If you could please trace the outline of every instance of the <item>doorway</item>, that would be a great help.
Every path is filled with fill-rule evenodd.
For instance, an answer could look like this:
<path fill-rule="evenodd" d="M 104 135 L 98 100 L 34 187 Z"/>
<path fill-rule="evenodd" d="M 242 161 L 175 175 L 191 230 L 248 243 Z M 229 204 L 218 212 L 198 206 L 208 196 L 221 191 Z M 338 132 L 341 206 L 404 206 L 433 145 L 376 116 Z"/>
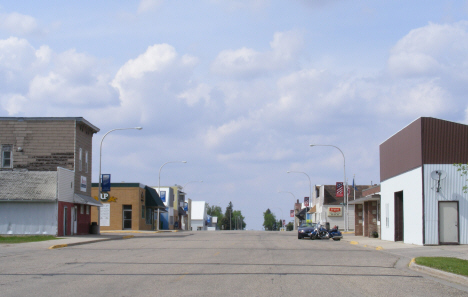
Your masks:
<path fill-rule="evenodd" d="M 458 201 L 439 201 L 439 244 L 459 244 L 459 224 Z"/>
<path fill-rule="evenodd" d="M 395 216 L 394 214 L 395 222 L 395 230 L 394 235 L 395 233 L 394 241 L 403 241 L 404 239 L 404 218 L 403 197 L 403 191 L 399 192 L 395 192 L 394 197 L 394 204 Z"/>
<path fill-rule="evenodd" d="M 67 211 L 68 209 L 65 205 L 63 212 L 63 236 L 66 236 L 67 235 L 68 223 L 68 218 Z"/>
<path fill-rule="evenodd" d="M 132 229 L 132 205 L 123 205 L 123 229 Z"/>

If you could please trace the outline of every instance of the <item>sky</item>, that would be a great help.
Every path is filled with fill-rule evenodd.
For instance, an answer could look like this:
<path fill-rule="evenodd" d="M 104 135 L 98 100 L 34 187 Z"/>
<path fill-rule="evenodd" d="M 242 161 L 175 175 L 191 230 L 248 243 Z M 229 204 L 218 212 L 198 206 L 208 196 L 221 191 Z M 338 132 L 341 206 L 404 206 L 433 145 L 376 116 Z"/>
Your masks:
<path fill-rule="evenodd" d="M 380 183 L 379 146 L 384 141 L 419 117 L 433 117 L 468 125 L 468 1 L 405 1 L 297 0 L 285 1 L 263 0 L 231 0 L 170 1 L 160 0 L 123 1 L 16 1 L 0 1 L 0 117 L 83 117 L 102 131 L 93 136 L 93 183 L 98 181 L 100 144 L 104 133 L 116 128 L 144 127 L 141 131 L 133 129 L 113 132 L 107 135 L 102 146 L 102 173 L 111 173 L 113 182 L 138 182 L 151 186 L 182 185 L 189 198 L 225 208 L 231 200 L 235 210 L 242 210 L 248 229 L 262 230 L 263 212 L 268 208 L 278 217 L 290 221 L 289 213 L 295 201 L 309 196 L 309 185 L 333 184 L 343 180 L 344 163 L 349 183 L 368 185 Z M 342 151 L 345 157 L 334 147 L 309 147 L 310 144 L 334 145 Z"/>

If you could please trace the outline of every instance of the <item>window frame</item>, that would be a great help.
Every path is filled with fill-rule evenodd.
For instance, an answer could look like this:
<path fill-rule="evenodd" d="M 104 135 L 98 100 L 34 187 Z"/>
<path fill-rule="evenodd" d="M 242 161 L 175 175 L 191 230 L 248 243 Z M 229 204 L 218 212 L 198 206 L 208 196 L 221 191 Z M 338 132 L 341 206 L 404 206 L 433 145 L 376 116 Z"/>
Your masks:
<path fill-rule="evenodd" d="M 13 155 L 12 151 L 13 145 L 6 144 L 1 146 L 1 168 L 6 168 L 4 169 L 13 168 Z M 5 160 L 7 160 L 9 161 L 9 165 L 7 166 L 5 166 Z M 5 158 L 5 153 L 9 153 L 9 154 L 8 158 Z"/>
<path fill-rule="evenodd" d="M 82 148 L 79 148 L 79 171 L 82 171 Z"/>

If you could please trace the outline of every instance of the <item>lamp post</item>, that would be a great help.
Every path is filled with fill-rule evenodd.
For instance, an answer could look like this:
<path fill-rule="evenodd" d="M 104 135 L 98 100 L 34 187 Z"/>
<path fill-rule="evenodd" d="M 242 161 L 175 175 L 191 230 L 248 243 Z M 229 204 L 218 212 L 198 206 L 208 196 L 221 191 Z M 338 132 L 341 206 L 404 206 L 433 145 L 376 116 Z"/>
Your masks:
<path fill-rule="evenodd" d="M 100 203 L 101 199 L 101 169 L 102 149 L 102 144 L 105 137 L 110 133 L 117 130 L 127 130 L 132 129 L 141 130 L 144 128 L 140 127 L 133 127 L 129 128 L 119 128 L 113 129 L 107 132 L 102 138 L 100 143 L 100 147 L 99 166 L 99 174 L 98 179 L 99 183 L 98 190 L 98 200 Z M 100 207 L 97 207 L 98 223 L 98 234 L 100 234 Z"/>
<path fill-rule="evenodd" d="M 348 197 L 347 193 L 348 191 L 346 183 L 346 179 L 345 160 L 345 156 L 342 150 L 336 146 L 334 145 L 326 145 L 314 144 L 310 144 L 311 147 L 316 146 L 328 146 L 333 147 L 339 150 L 341 153 L 343 157 L 344 167 L 344 181 L 343 185 L 344 201 L 344 205 L 346 208 L 345 216 L 344 217 L 345 231 L 348 231 Z"/>
<path fill-rule="evenodd" d="M 294 204 L 296 201 L 295 195 L 291 192 L 285 191 L 284 191 L 278 191 L 278 193 L 288 193 L 292 195 L 294 199 Z M 295 217 L 293 217 L 294 221 L 293 226 L 294 229 L 292 230 L 296 230 Z"/>
<path fill-rule="evenodd" d="M 187 161 L 168 161 L 161 166 L 159 170 L 158 181 L 158 193 L 161 197 L 160 184 L 160 180 L 161 170 L 166 164 L 171 163 L 187 163 Z M 160 217 L 159 208 L 158 209 L 158 214 L 157 225 L 157 229 L 159 232 L 159 221 Z M 169 210 L 169 200 L 167 203 Z M 168 217 L 169 219 L 169 215 L 168 213 Z"/>

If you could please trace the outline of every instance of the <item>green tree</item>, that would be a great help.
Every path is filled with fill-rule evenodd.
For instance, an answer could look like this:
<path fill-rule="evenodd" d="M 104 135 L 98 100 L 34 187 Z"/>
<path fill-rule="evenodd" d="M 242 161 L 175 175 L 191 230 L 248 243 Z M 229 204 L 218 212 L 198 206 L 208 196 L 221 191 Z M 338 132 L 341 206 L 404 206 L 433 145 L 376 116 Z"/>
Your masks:
<path fill-rule="evenodd" d="M 468 164 L 466 164 L 458 163 L 453 165 L 457 167 L 457 172 L 458 170 L 463 178 L 463 176 L 467 177 L 468 175 Z M 463 193 L 468 193 L 468 185 L 464 185 L 462 189 L 465 192 Z M 465 180 L 468 181 L 468 179 Z"/>
<path fill-rule="evenodd" d="M 219 229 L 221 229 L 222 221 L 224 217 L 224 214 L 222 213 L 222 209 L 220 206 L 212 205 L 214 206 L 209 206 L 207 210 L 207 214 L 213 217 L 217 217 L 218 218 L 217 225 Z"/>
<path fill-rule="evenodd" d="M 268 209 L 263 213 L 264 219 L 263 227 L 266 229 L 264 230 L 275 230 L 276 226 L 276 218 L 274 214 L 269 210 L 271 209 Z"/>
<path fill-rule="evenodd" d="M 232 202 L 229 202 L 229 203 L 224 214 L 221 225 L 225 226 L 224 227 L 224 230 L 233 230 L 231 224 L 234 224 L 233 219 L 233 206 Z"/>
<path fill-rule="evenodd" d="M 289 222 L 286 226 L 286 230 L 289 231 L 293 231 L 294 229 L 294 224 L 291 222 Z"/>
<path fill-rule="evenodd" d="M 239 210 L 234 210 L 232 220 L 233 220 L 232 224 L 234 229 L 237 230 L 244 230 L 245 226 L 246 228 L 245 217 L 243 217 L 241 211 Z"/>

